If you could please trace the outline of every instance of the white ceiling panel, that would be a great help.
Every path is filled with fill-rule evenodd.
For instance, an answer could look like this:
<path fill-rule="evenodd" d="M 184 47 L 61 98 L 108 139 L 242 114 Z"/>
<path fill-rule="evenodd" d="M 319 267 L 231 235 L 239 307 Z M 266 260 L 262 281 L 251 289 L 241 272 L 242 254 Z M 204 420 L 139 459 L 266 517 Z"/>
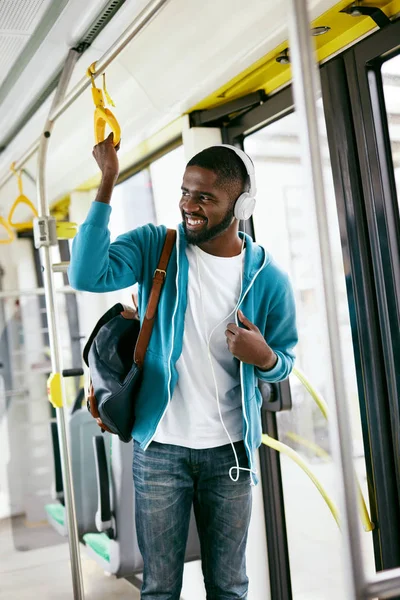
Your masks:
<path fill-rule="evenodd" d="M 15 61 L 23 49 L 28 39 L 28 36 L 11 33 L 12 34 L 4 33 L 0 33 L 0 85 L 4 80 Z"/>
<path fill-rule="evenodd" d="M 28 34 L 33 32 L 43 13 L 51 1 L 52 0 L 3 0 L 0 6 L 0 22 L 1 30 L 13 30 L 17 32 L 24 32 Z"/>
<path fill-rule="evenodd" d="M 15 63 L 18 57 L 32 36 L 44 13 L 50 4 L 52 0 L 3 0 L 0 4 L 0 86 L 5 79 Z"/>
<path fill-rule="evenodd" d="M 287 3 L 270 0 L 208 0 L 201 1 L 171 0 L 168 4 L 133 41 L 107 70 L 107 87 L 116 104 L 114 111 L 121 125 L 122 135 L 121 157 L 131 148 L 157 131 L 270 51 L 287 38 Z M 48 193 L 51 200 L 73 188 L 99 171 L 91 155 L 93 140 L 93 104 L 89 88 L 56 123 L 50 143 L 47 174 Z M 146 0 L 128 0 L 76 65 L 71 86 L 83 76 L 88 65 L 99 57 L 126 28 L 140 9 L 146 4 Z M 31 145 L 42 129 L 49 106 L 48 101 L 42 109 L 15 138 L 0 158 L 0 174 Z M 59 56 L 67 51 L 66 35 L 72 36 L 77 22 L 70 19 L 69 26 L 64 25 L 64 34 L 57 37 L 54 30 L 42 49 L 41 59 L 44 63 L 53 52 Z M 336 2 L 329 0 L 311 0 L 310 5 L 312 17 L 316 17 Z M 6 126 L 13 117 L 11 104 L 0 126 Z M 0 203 L 8 201 L 0 189 Z M 69 5 L 76 4 L 79 0 L 70 0 Z"/>

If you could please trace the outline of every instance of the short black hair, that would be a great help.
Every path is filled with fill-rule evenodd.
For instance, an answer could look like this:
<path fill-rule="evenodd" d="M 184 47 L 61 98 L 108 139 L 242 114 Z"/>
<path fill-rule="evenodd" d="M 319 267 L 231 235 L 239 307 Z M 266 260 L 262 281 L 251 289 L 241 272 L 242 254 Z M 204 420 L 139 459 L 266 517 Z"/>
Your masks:
<path fill-rule="evenodd" d="M 221 146 L 213 146 L 203 150 L 197 154 L 187 163 L 187 167 L 196 166 L 210 170 L 217 174 L 217 178 L 218 184 L 228 192 L 228 194 L 236 196 L 235 200 L 240 193 L 249 189 L 250 182 L 246 167 L 238 155 L 231 149 Z"/>

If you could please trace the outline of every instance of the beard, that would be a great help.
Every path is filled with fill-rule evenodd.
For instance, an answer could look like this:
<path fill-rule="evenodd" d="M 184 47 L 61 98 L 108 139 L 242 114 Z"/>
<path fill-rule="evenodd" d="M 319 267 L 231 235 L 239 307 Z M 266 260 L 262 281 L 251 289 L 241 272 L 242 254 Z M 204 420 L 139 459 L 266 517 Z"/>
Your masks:
<path fill-rule="evenodd" d="M 234 210 L 232 206 L 220 222 L 212 227 L 208 227 L 206 223 L 205 228 L 197 232 L 191 231 L 187 229 L 186 222 L 185 218 L 183 218 L 183 228 L 185 233 L 186 239 L 189 244 L 198 245 L 209 241 L 215 238 L 225 232 L 229 227 L 232 223 L 234 216 Z"/>

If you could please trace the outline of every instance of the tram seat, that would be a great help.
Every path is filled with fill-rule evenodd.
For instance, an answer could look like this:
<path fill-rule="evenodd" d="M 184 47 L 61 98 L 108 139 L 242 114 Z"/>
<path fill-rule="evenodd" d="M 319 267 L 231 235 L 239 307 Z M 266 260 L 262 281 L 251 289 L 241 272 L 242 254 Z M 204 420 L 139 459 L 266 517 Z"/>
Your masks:
<path fill-rule="evenodd" d="M 96 532 L 95 517 L 97 506 L 97 487 L 95 461 L 92 441 L 99 431 L 98 426 L 85 407 L 81 408 L 85 390 L 81 389 L 75 401 L 68 420 L 67 427 L 69 438 L 72 474 L 74 486 L 75 500 L 78 534 L 81 539 L 86 532 Z M 61 471 L 61 464 L 58 439 L 57 422 L 51 421 L 51 431 L 53 444 L 55 477 L 55 498 L 58 502 L 46 505 L 45 508 L 48 522 L 63 536 L 67 536 L 66 512 L 64 504 L 64 495 Z M 109 434 L 105 435 L 109 438 Z"/>
<path fill-rule="evenodd" d="M 99 533 L 95 534 L 87 533 L 83 537 L 89 555 L 107 572 L 120 577 L 129 577 L 143 571 L 143 563 L 137 541 L 135 521 L 134 486 L 132 474 L 133 444 L 122 443 L 116 436 L 112 436 L 112 441 L 110 469 L 107 468 L 106 451 L 107 441 L 101 436 L 97 436 L 93 441 L 96 456 L 99 497 L 99 505 L 96 521 Z M 193 512 L 192 511 L 185 557 L 186 562 L 200 559 L 200 546 Z"/>

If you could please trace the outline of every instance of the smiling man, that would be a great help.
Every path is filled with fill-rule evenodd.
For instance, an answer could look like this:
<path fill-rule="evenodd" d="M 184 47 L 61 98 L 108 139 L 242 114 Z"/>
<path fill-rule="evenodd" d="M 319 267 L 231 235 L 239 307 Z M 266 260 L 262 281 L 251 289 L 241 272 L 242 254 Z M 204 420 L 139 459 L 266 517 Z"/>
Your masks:
<path fill-rule="evenodd" d="M 247 598 L 248 583 L 245 555 L 251 508 L 251 484 L 257 483 L 254 454 L 261 442 L 261 397 L 257 384 L 259 378 L 272 383 L 287 378 L 294 363 L 293 349 L 297 342 L 293 293 L 288 279 L 265 250 L 239 231 L 239 219 L 248 218 L 254 207 L 255 180 L 253 163 L 243 151 L 221 145 L 205 149 L 190 160 L 184 172 L 180 208 L 182 217 L 159 305 L 155 325 L 145 359 L 141 389 L 136 404 L 136 419 L 132 434 L 134 441 L 133 473 L 136 497 L 135 505 L 138 540 L 144 561 L 142 600 L 179 600 L 190 514 L 193 505 L 201 544 L 202 565 L 208 600 L 243 600 Z M 155 271 L 165 238 L 167 228 L 150 224 L 124 234 L 111 244 L 108 226 L 112 191 L 118 176 L 118 161 L 111 136 L 95 147 L 93 153 L 102 173 L 102 181 L 95 201 L 73 244 L 69 278 L 73 288 L 96 292 L 117 290 L 139 283 L 139 312 L 144 315 Z"/>

